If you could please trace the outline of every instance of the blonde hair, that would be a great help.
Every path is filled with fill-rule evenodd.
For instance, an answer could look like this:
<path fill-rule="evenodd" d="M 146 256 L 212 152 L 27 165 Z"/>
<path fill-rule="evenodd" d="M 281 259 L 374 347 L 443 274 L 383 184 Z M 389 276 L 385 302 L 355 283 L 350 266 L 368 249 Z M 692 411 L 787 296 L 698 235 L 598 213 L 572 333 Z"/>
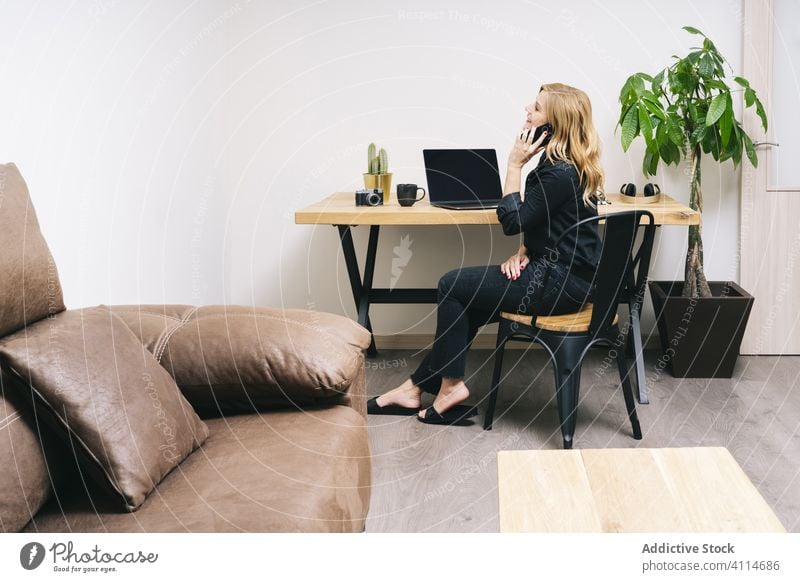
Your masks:
<path fill-rule="evenodd" d="M 561 83 L 542 84 L 540 91 L 546 95 L 545 107 L 548 120 L 553 127 L 553 135 L 545 150 L 545 154 L 551 162 L 555 159 L 565 161 L 576 167 L 584 190 L 583 199 L 585 205 L 594 207 L 594 201 L 604 196 L 604 172 L 600 164 L 601 145 L 598 134 L 592 120 L 592 112 L 590 100 L 584 91 Z"/>

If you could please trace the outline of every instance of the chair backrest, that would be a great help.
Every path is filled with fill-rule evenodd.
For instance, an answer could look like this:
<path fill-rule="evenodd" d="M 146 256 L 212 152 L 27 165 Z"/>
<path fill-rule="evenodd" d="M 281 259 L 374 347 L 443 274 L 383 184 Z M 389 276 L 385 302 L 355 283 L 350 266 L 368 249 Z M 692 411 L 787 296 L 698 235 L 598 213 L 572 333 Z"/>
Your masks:
<path fill-rule="evenodd" d="M 617 307 L 623 295 L 631 298 L 644 292 L 645 281 L 643 278 L 637 285 L 636 273 L 647 273 L 648 269 L 656 225 L 652 213 L 643 209 L 611 213 L 582 220 L 565 230 L 553 245 L 558 249 L 563 238 L 573 230 L 579 230 L 589 224 L 605 221 L 605 228 L 602 240 L 601 255 L 593 281 L 592 301 L 593 311 L 588 331 L 593 335 L 611 324 L 617 312 Z M 538 301 L 534 301 L 528 313 L 536 318 Z M 538 292 L 542 293 L 550 274 L 549 268 L 543 284 Z M 644 233 L 637 247 L 637 238 L 640 231 Z"/>
<path fill-rule="evenodd" d="M 592 296 L 593 312 L 589 330 L 592 335 L 612 324 L 622 294 L 626 294 L 631 297 L 642 292 L 644 281 L 637 287 L 636 276 L 637 268 L 644 273 L 648 271 L 655 229 L 654 216 L 646 210 L 634 210 L 604 215 L 605 225 L 600 259 L 595 277 Z M 643 234 L 637 248 L 637 235 L 643 230 Z"/>

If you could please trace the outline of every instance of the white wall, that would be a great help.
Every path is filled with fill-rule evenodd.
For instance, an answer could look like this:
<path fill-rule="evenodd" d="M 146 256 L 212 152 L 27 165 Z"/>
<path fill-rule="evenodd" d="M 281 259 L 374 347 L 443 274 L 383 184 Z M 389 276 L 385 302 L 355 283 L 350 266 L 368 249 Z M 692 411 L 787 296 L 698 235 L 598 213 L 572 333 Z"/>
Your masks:
<path fill-rule="evenodd" d="M 0 6 L 0 161 L 16 161 L 27 181 L 43 228 L 58 265 L 69 308 L 100 303 L 219 301 L 222 297 L 224 209 L 228 204 L 215 158 L 223 124 L 215 100 L 225 90 L 221 67 L 214 65 L 224 54 L 223 26 L 210 27 L 224 10 L 215 2 L 129 2 L 113 0 L 45 1 L 37 4 L 19 0 Z"/>
<path fill-rule="evenodd" d="M 613 131 L 618 114 L 617 93 L 628 73 L 656 71 L 694 43 L 681 26 L 694 25 L 711 36 L 737 73 L 741 63 L 741 6 L 739 1 L 603 2 L 396 2 L 384 1 L 248 2 L 244 0 L 180 2 L 77 1 L 70 9 L 55 0 L 30 7 L 22 0 L 1 6 L 0 35 L 1 107 L 0 160 L 17 161 L 28 181 L 47 237 L 57 258 L 70 307 L 105 302 L 228 302 L 323 309 L 353 316 L 354 308 L 334 228 L 294 225 L 292 212 L 334 191 L 360 188 L 367 142 L 375 141 L 388 150 L 395 181 L 425 183 L 422 147 L 495 147 L 503 164 L 527 103 L 543 82 L 562 81 L 582 88 L 590 95 L 603 145 L 608 191 L 632 180 L 642 185 L 640 143 L 624 154 Z M 397 228 L 383 228 L 374 285 L 389 286 L 393 248 L 408 234 L 412 256 L 396 285 L 432 287 L 443 273 L 458 266 L 499 263 L 520 243 L 497 228 Z M 710 279 L 737 278 L 739 170 L 709 162 L 704 167 L 706 268 Z M 434 332 L 433 306 L 374 306 L 376 334 Z M 686 230 L 679 227 L 661 228 L 652 277 L 681 279 Z M 682 201 L 689 199 L 683 169 L 671 167 L 657 177 L 662 189 Z M 365 250 L 367 230 L 355 228 L 357 248 Z"/>
<path fill-rule="evenodd" d="M 680 28 L 692 24 L 710 35 L 736 71 L 740 67 L 741 9 L 739 2 L 497 2 L 453 1 L 431 2 L 317 2 L 291 12 L 260 4 L 247 7 L 248 18 L 234 20 L 235 37 L 243 41 L 230 52 L 232 138 L 225 167 L 231 171 L 231 233 L 226 254 L 230 262 L 230 298 L 235 301 L 302 306 L 354 314 L 354 308 L 334 228 L 294 225 L 292 212 L 333 191 L 360 188 L 366 146 L 372 139 L 388 149 L 395 182 L 425 183 L 422 147 L 496 147 L 503 164 L 524 109 L 543 82 L 561 81 L 583 88 L 592 98 L 597 125 L 604 143 L 603 159 L 611 192 L 623 182 L 645 183 L 641 171 L 642 143 L 624 154 L 613 131 L 619 112 L 617 97 L 625 77 L 638 70 L 653 72 L 670 63 L 670 55 L 686 51 L 694 39 Z M 382 228 L 374 285 L 390 286 L 393 250 L 404 236 L 410 236 L 412 256 L 396 285 L 432 287 L 449 268 L 501 262 L 519 245 L 518 239 L 504 236 L 500 228 Z M 708 163 L 704 168 L 706 256 L 709 278 L 736 278 L 735 252 L 738 244 L 738 171 Z M 376 334 L 434 332 L 434 306 L 377 306 L 371 311 Z M 653 272 L 654 278 L 682 278 L 686 228 L 661 228 Z M 689 200 L 684 171 L 672 167 L 657 178 L 663 190 L 682 200 Z M 368 230 L 362 226 L 354 230 L 362 261 Z"/>

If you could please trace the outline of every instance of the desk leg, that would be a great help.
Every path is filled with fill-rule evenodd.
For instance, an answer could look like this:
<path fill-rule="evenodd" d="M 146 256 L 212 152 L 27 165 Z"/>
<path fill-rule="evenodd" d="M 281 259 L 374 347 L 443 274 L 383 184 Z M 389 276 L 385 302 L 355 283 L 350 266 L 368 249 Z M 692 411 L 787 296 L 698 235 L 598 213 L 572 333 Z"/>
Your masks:
<path fill-rule="evenodd" d="M 372 333 L 372 328 L 369 316 L 369 291 L 371 290 L 378 236 L 378 226 L 371 226 L 366 265 L 365 266 L 364 282 L 362 283 L 357 259 L 352 238 L 352 233 L 349 225 L 336 225 L 339 231 L 341 243 L 356 308 L 358 312 L 358 322 Z M 368 356 L 373 357 L 378 355 L 373 336 L 367 351 Z"/>
<path fill-rule="evenodd" d="M 379 225 L 371 225 L 368 244 L 364 273 L 360 299 L 358 303 L 358 321 L 369 321 L 369 317 L 370 293 L 372 289 L 375 262 L 379 231 Z"/>

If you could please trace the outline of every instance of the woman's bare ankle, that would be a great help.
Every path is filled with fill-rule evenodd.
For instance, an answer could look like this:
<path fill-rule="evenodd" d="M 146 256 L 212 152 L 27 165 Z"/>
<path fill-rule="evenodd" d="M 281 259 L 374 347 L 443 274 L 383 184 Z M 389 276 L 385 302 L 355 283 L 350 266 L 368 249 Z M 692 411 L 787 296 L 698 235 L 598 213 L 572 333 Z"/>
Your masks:
<path fill-rule="evenodd" d="M 462 378 L 442 378 L 441 388 L 435 399 L 433 404 L 436 410 L 441 413 L 468 399 L 469 395 L 469 391 Z M 423 416 L 424 412 L 420 411 L 420 416 Z"/>
<path fill-rule="evenodd" d="M 444 377 L 446 378 L 442 378 L 440 393 L 449 394 L 453 393 L 457 391 L 459 392 L 466 391 L 467 394 L 469 394 L 469 390 L 464 382 L 463 378 L 448 378 Z"/>
<path fill-rule="evenodd" d="M 415 385 L 410 378 L 396 388 L 383 394 L 378 397 L 377 402 L 379 406 L 384 406 L 394 404 L 410 408 L 418 408 L 420 405 L 421 389 Z"/>

